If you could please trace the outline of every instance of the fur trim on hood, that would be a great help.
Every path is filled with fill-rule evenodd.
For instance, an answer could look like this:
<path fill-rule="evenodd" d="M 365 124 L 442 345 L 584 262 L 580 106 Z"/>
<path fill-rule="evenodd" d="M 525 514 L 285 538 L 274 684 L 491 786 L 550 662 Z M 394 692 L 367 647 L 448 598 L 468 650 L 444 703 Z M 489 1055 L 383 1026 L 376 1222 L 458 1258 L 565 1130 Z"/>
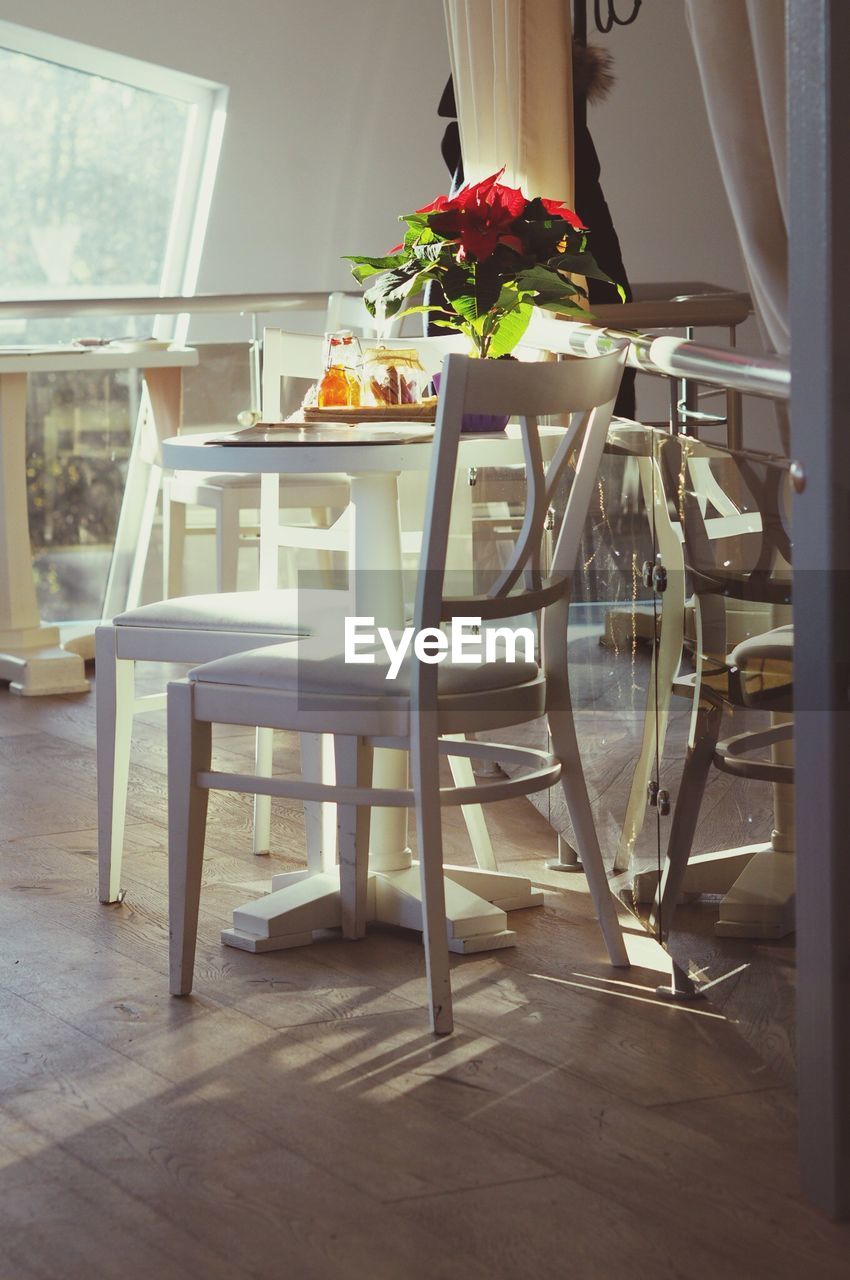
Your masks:
<path fill-rule="evenodd" d="M 600 45 L 586 44 L 573 39 L 573 92 L 575 97 L 586 96 L 588 102 L 595 103 L 601 101 L 608 96 L 615 82 L 613 70 L 613 56 Z"/>

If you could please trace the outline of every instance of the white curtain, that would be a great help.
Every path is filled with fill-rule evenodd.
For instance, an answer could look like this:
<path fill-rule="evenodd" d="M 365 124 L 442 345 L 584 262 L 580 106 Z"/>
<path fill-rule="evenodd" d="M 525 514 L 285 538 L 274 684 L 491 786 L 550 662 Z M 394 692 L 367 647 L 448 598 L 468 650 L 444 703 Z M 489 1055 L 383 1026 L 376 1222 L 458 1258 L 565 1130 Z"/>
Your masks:
<path fill-rule="evenodd" d="M 569 0 L 444 0 L 445 12 L 466 182 L 476 182 L 505 166 L 505 183 L 521 187 L 528 196 L 545 196 L 574 206 L 573 158 L 571 15 Z"/>
<path fill-rule="evenodd" d="M 786 354 L 789 349 L 787 190 L 784 3 L 777 0 L 688 0 L 686 11 L 715 146 L 750 281 L 753 299 L 766 341 L 777 353 Z"/>

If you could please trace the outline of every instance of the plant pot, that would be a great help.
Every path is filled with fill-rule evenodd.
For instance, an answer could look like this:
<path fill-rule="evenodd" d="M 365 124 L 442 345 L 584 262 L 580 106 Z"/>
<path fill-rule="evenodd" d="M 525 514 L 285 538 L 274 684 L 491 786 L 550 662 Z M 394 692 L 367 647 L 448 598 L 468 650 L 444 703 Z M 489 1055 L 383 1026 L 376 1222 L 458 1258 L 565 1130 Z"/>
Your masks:
<path fill-rule="evenodd" d="M 496 433 L 506 430 L 511 415 L 463 414 L 461 429 L 462 433 Z M 441 373 L 434 373 L 432 380 L 435 393 L 439 396 L 439 389 L 441 378 Z"/>

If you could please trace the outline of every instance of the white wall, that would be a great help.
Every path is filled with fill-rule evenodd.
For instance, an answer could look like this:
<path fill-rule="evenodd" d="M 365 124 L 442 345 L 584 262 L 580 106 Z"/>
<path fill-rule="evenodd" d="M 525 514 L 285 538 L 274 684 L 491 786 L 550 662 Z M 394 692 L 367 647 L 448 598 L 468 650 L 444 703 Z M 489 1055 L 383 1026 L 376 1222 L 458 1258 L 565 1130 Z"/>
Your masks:
<path fill-rule="evenodd" d="M 609 35 L 594 35 L 590 2 L 588 39 L 613 53 L 616 82 L 608 100 L 589 109 L 588 122 L 601 163 L 603 188 L 620 238 L 625 264 L 632 282 L 669 281 L 703 281 L 746 291 L 749 286 L 709 127 L 682 0 L 646 0 L 632 26 L 616 26 Z M 745 443 L 770 450 L 781 449 L 772 404 L 748 397 L 744 405 Z M 666 420 L 668 412 L 667 382 L 644 377 L 638 379 L 638 416 L 646 420 Z M 764 350 L 754 318 L 737 330 L 740 349 L 756 353 Z M 701 330 L 697 337 L 710 345 L 727 346 L 726 330 Z M 722 412 L 722 401 L 713 399 L 701 406 L 708 412 Z M 629 0 L 618 0 L 618 12 L 629 12 Z"/>
<path fill-rule="evenodd" d="M 735 288 L 747 288 L 743 264 L 709 128 L 682 0 L 648 0 L 641 8 L 636 22 L 602 37 L 593 34 L 591 17 L 588 39 L 614 54 L 616 83 L 609 99 L 589 110 L 588 121 L 602 165 L 602 183 L 621 241 L 626 266 L 632 281 L 702 280 Z M 618 11 L 629 12 L 629 0 L 618 0 Z"/>

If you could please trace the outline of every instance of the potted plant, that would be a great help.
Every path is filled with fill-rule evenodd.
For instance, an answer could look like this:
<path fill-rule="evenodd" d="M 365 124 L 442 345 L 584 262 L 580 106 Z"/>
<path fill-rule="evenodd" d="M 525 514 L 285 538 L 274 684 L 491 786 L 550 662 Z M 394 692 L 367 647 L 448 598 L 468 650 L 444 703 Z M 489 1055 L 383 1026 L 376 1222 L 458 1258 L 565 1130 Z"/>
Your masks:
<path fill-rule="evenodd" d="M 388 318 L 420 311 L 432 312 L 436 324 L 466 333 L 475 356 L 495 358 L 511 354 L 530 322 L 533 305 L 584 320 L 590 314 L 575 300 L 587 292 L 570 277 L 578 275 L 609 281 L 588 250 L 588 230 L 573 211 L 561 202 L 539 197 L 532 198 L 499 182 L 504 170 L 476 184 L 463 187 L 454 197 L 440 196 L 428 206 L 400 218 L 409 226 L 403 242 L 383 257 L 347 256 L 359 284 L 374 277 L 363 298 L 371 315 Z M 410 305 L 431 283 L 439 286 L 441 300 Z"/>
<path fill-rule="evenodd" d="M 359 284 L 371 280 L 363 298 L 368 311 L 380 320 L 416 312 L 430 312 L 433 324 L 466 334 L 472 354 L 485 359 L 509 357 L 528 327 L 534 306 L 586 321 L 591 315 L 579 302 L 587 293 L 572 277 L 576 275 L 607 280 L 588 249 L 588 230 L 574 212 L 561 202 L 540 197 L 530 198 L 500 182 L 504 169 L 481 182 L 463 187 L 453 198 L 441 194 L 430 205 L 399 218 L 409 227 L 403 242 L 384 257 L 347 256 Z M 431 285 L 433 295 L 426 301 L 423 294 Z"/>

